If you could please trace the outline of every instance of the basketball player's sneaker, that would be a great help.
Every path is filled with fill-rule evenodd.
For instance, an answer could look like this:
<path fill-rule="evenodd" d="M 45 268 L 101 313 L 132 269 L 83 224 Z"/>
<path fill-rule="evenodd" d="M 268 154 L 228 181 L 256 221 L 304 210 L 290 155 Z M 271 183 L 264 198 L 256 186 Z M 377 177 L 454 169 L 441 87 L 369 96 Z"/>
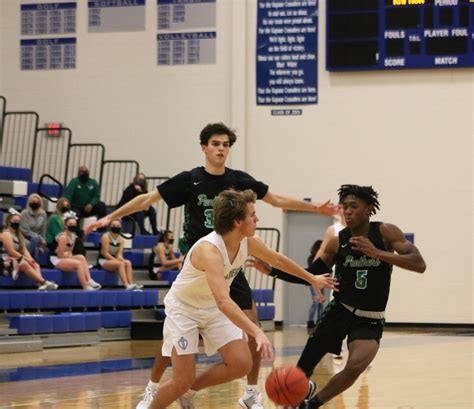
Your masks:
<path fill-rule="evenodd" d="M 298 407 L 298 409 L 315 409 L 319 408 L 319 405 L 315 406 L 316 405 L 316 401 L 314 400 L 316 396 L 317 390 L 317 385 L 314 381 L 310 380 L 309 381 L 309 388 L 308 393 L 305 399 Z"/>
<path fill-rule="evenodd" d="M 157 388 L 153 388 L 152 386 L 148 385 L 147 386 L 142 396 L 142 400 L 137 404 L 136 409 L 148 409 L 152 402 L 157 392 Z"/>
<path fill-rule="evenodd" d="M 247 388 L 243 395 L 239 398 L 239 403 L 242 408 L 249 409 L 263 409 L 263 405 L 262 404 L 263 398 L 262 394 L 258 391 L 255 391 Z"/>
<path fill-rule="evenodd" d="M 194 397 L 196 393 L 196 391 L 188 390 L 185 394 L 181 395 L 177 400 L 180 408 L 183 409 L 195 409 L 194 401 Z"/>

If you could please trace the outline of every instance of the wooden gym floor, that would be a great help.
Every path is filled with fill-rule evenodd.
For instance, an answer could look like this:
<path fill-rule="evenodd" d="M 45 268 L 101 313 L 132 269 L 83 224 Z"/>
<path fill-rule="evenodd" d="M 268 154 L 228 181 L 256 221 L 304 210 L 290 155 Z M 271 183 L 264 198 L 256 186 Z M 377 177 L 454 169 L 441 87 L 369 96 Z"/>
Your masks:
<path fill-rule="evenodd" d="M 41 352 L 4 354 L 0 355 L 0 408 L 25 408 L 32 409 L 55 408 L 76 408 L 83 409 L 108 408 L 125 409 L 134 408 L 149 378 L 152 356 L 160 344 L 154 341 L 125 341 L 121 342 L 108 342 L 91 347 L 47 349 Z M 386 330 L 379 352 L 372 365 L 349 390 L 325 405 L 325 409 L 474 409 L 473 387 L 474 347 L 473 332 L 411 332 Z M 307 337 L 306 328 L 294 327 L 269 333 L 276 350 L 275 365 L 296 362 Z M 199 392 L 196 399 L 196 408 L 239 408 L 238 399 L 245 385 L 244 379 Z M 314 378 L 320 386 L 324 385 L 332 375 L 342 369 L 344 364 L 335 362 L 328 354 L 316 369 Z M 260 376 L 261 388 L 272 367 L 265 363 Z M 264 408 L 276 408 L 265 395 Z M 198 368 L 206 365 L 207 358 L 200 357 L 203 362 Z M 164 376 L 169 377 L 170 369 Z M 178 408 L 175 403 L 170 408 Z"/>

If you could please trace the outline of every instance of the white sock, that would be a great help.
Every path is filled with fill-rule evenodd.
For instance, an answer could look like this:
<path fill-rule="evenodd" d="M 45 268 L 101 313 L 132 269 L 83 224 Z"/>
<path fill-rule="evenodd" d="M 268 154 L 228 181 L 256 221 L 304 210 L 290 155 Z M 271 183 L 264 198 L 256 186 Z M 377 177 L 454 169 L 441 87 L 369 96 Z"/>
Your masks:
<path fill-rule="evenodd" d="M 247 385 L 246 390 L 246 392 L 251 393 L 257 393 L 259 392 L 258 385 Z"/>
<path fill-rule="evenodd" d="M 147 386 L 151 387 L 153 389 L 157 389 L 159 386 L 159 382 L 156 383 L 150 380 L 149 381 Z"/>

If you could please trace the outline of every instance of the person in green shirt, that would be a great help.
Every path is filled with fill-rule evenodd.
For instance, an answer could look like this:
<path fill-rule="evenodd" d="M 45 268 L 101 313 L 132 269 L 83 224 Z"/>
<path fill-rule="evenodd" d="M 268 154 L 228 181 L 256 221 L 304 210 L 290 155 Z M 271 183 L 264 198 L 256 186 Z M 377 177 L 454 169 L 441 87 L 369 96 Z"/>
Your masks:
<path fill-rule="evenodd" d="M 72 179 L 66 187 L 65 196 L 70 202 L 72 210 L 82 218 L 83 217 L 97 216 L 99 218 L 106 216 L 106 207 L 104 203 L 100 201 L 100 187 L 96 180 L 90 177 L 88 168 L 84 165 L 80 165 L 78 172 L 78 177 Z"/>
<path fill-rule="evenodd" d="M 70 202 L 67 198 L 63 197 L 58 199 L 56 205 L 56 209 L 54 213 L 49 217 L 47 222 L 45 234 L 46 245 L 50 251 L 54 251 L 57 245 L 56 236 L 61 233 L 65 230 L 64 217 L 64 213 L 68 212 L 71 209 Z"/>

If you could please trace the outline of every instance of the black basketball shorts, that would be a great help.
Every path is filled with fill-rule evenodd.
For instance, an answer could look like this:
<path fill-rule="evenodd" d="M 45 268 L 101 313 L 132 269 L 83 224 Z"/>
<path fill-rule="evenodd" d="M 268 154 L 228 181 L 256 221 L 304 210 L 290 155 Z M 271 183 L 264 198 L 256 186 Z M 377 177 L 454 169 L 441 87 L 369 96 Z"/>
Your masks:
<path fill-rule="evenodd" d="M 242 268 L 234 279 L 230 287 L 230 296 L 233 301 L 243 310 L 248 310 L 252 309 L 253 300 L 252 296 L 252 292 L 244 273 Z"/>

